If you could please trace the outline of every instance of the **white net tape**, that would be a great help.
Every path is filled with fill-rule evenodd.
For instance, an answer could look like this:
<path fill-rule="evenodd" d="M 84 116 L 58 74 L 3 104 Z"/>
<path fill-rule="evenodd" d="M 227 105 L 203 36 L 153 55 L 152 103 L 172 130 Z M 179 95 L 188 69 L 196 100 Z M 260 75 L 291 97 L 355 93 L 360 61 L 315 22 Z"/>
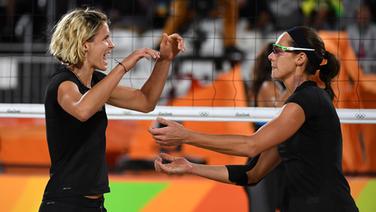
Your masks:
<path fill-rule="evenodd" d="M 269 121 L 279 113 L 280 108 L 243 107 L 183 107 L 161 106 L 157 106 L 155 110 L 149 113 L 143 113 L 130 110 L 122 109 L 110 106 L 106 107 L 107 114 L 109 119 L 120 120 L 155 120 L 158 116 L 177 121 L 217 121 L 248 122 Z M 45 118 L 44 107 L 42 104 L 0 104 L 0 117 L 17 118 Z M 341 123 L 370 124 L 376 124 L 376 109 L 337 109 L 337 110 Z"/>

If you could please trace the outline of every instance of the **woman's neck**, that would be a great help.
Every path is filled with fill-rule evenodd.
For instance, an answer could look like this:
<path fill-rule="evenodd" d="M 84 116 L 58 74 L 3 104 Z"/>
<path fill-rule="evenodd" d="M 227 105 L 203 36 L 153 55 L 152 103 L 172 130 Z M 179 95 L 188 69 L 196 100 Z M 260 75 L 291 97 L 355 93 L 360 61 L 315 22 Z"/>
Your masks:
<path fill-rule="evenodd" d="M 310 76 L 303 74 L 301 75 L 292 75 L 290 78 L 283 80 L 283 82 L 286 87 L 286 92 L 288 92 L 290 96 L 296 89 L 298 87 L 304 82 L 310 80 L 312 80 L 312 77 L 308 77 Z"/>
<path fill-rule="evenodd" d="M 74 67 L 72 70 L 72 71 L 80 81 L 82 84 L 89 88 L 91 87 L 92 75 L 94 71 L 94 69 L 90 67 L 88 67 L 84 65 L 83 64 L 80 68 Z"/>

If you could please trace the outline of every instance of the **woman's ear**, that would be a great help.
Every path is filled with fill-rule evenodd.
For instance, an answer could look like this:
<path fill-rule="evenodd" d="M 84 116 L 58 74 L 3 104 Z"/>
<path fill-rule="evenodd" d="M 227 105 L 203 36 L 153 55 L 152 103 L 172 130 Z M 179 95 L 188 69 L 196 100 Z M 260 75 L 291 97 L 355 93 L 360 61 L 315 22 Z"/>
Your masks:
<path fill-rule="evenodd" d="M 298 53 L 295 60 L 297 65 L 297 66 L 301 66 L 304 65 L 304 64 L 307 60 L 308 59 L 306 54 L 302 52 Z"/>
<path fill-rule="evenodd" d="M 89 46 L 88 42 L 84 42 L 83 46 L 83 50 L 86 54 L 87 50 L 88 52 Z"/>

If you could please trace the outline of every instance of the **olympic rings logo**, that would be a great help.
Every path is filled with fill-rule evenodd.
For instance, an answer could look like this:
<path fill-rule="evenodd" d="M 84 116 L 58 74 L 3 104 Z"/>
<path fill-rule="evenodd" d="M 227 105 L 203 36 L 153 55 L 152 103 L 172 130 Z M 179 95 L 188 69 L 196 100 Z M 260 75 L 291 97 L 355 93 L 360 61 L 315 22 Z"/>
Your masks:
<path fill-rule="evenodd" d="M 204 117 L 208 117 L 209 115 L 209 113 L 205 111 L 201 111 L 203 112 L 199 112 L 199 116 Z"/>
<path fill-rule="evenodd" d="M 356 113 L 355 116 L 356 119 L 365 119 L 366 118 L 366 114 L 362 113 Z"/>

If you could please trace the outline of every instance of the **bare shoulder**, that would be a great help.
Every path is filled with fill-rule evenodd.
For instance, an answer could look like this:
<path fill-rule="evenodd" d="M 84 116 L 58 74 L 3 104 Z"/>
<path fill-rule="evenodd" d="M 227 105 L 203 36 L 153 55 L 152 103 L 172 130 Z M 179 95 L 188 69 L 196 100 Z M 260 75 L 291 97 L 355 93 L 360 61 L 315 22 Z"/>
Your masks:
<path fill-rule="evenodd" d="M 78 100 L 82 95 L 79 90 L 77 85 L 74 82 L 70 81 L 64 81 L 59 85 L 57 94 L 59 103 L 63 103 L 61 102 L 68 99 L 71 100 Z"/>
<path fill-rule="evenodd" d="M 301 108 L 298 104 L 294 103 L 287 103 L 282 107 L 281 111 L 278 116 L 268 123 L 269 124 L 275 127 L 275 130 L 279 130 L 281 134 L 285 134 L 289 135 L 284 139 L 287 139 L 287 137 L 292 135 L 302 126 L 305 121 L 305 116 L 303 108 Z"/>
<path fill-rule="evenodd" d="M 68 80 L 66 81 L 61 82 L 59 86 L 58 87 L 58 93 L 62 93 L 75 91 L 79 92 L 78 86 L 73 82 Z"/>
<path fill-rule="evenodd" d="M 305 114 L 303 108 L 299 105 L 295 103 L 286 103 L 282 108 L 281 112 L 278 117 L 278 119 L 279 119 L 286 122 L 291 124 L 294 123 L 298 125 L 299 127 L 304 123 L 305 119 Z"/>

